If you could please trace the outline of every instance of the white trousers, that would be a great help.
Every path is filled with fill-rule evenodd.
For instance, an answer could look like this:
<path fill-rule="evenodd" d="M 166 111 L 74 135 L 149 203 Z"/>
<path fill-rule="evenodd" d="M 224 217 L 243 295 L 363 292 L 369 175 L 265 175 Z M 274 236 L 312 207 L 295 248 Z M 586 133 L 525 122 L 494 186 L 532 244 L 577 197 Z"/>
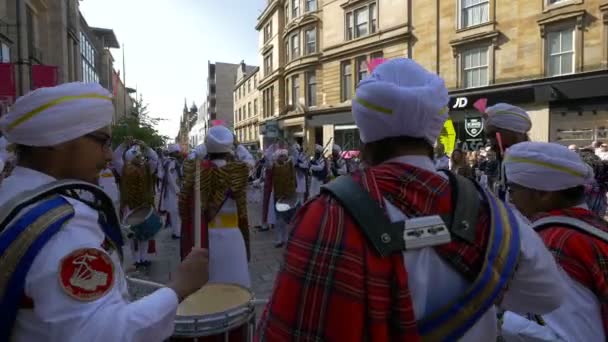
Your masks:
<path fill-rule="evenodd" d="M 211 228 L 209 231 L 209 283 L 222 283 L 237 284 L 247 288 L 251 288 L 251 281 L 248 266 L 245 243 L 241 231 L 237 228 Z"/>

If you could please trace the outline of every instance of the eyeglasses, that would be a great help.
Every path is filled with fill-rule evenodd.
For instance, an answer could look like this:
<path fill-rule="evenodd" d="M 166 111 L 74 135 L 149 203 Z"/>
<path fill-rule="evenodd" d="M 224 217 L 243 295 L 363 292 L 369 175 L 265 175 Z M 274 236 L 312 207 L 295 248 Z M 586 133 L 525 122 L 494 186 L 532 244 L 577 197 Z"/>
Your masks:
<path fill-rule="evenodd" d="M 111 147 L 111 136 L 106 134 L 99 134 L 91 133 L 84 136 L 95 141 L 101 145 L 104 148 L 110 149 Z"/>

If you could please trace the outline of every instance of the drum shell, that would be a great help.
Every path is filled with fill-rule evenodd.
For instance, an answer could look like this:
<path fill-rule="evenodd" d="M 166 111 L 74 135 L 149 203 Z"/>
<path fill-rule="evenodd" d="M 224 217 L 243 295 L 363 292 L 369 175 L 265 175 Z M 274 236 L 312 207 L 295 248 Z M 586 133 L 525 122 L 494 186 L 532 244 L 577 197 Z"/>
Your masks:
<path fill-rule="evenodd" d="M 162 220 L 160 216 L 151 208 L 149 213 L 142 222 L 130 225 L 126 224 L 129 215 L 125 218 L 124 223 L 133 234 L 135 240 L 140 241 L 146 241 L 152 239 L 162 228 Z M 137 211 L 136 209 L 129 214 L 131 214 Z"/>

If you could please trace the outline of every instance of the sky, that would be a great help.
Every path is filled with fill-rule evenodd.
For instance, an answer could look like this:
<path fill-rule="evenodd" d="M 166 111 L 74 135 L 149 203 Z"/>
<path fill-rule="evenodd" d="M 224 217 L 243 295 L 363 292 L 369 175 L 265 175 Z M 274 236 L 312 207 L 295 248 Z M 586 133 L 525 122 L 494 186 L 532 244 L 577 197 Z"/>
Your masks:
<path fill-rule="evenodd" d="M 239 63 L 242 59 L 249 65 L 258 65 L 258 34 L 254 27 L 268 0 L 223 0 L 219 1 L 203 0 L 85 0 L 80 2 L 80 9 L 89 26 L 113 29 L 120 44 L 124 44 L 126 79 L 127 86 L 138 89 L 148 107 L 150 116 L 166 119 L 159 124 L 158 130 L 173 139 L 177 134 L 185 97 L 190 108 L 193 101 L 199 106 L 204 102 L 206 95 L 207 62 Z M 115 69 L 121 70 L 121 78 L 124 74 L 122 63 L 122 49 L 112 49 Z"/>

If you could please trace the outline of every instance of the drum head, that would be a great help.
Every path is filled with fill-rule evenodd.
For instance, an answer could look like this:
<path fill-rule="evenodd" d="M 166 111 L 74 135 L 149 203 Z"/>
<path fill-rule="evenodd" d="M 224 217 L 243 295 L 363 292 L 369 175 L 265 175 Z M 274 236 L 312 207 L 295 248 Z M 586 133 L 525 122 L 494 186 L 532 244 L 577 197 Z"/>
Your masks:
<path fill-rule="evenodd" d="M 127 225 L 136 225 L 141 223 L 145 221 L 153 210 L 153 208 L 149 207 L 142 207 L 134 210 L 129 213 L 124 219 L 124 223 Z"/>
<path fill-rule="evenodd" d="M 188 297 L 178 306 L 177 313 L 178 316 L 203 316 L 227 312 L 247 305 L 253 298 L 252 293 L 247 289 L 238 285 L 230 284 L 207 284 L 198 291 Z"/>

